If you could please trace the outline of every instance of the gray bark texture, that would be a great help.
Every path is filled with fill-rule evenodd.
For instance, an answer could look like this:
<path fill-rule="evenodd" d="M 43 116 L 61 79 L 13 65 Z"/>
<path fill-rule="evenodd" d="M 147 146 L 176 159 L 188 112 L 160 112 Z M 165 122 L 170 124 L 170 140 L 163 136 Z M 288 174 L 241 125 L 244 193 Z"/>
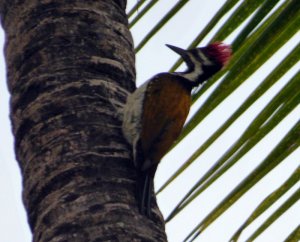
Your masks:
<path fill-rule="evenodd" d="M 133 41 L 129 31 L 125 12 L 126 0 L 0 0 L 1 24 L 5 31 L 5 54 L 7 69 L 7 82 L 11 97 L 11 116 L 15 145 L 16 157 L 20 167 L 23 179 L 23 198 L 34 242 L 70 241 L 75 242 L 130 241 L 166 241 L 163 219 L 153 199 L 151 219 L 139 214 L 135 195 L 136 181 L 136 172 L 132 164 L 131 151 L 121 132 L 121 120 L 118 107 L 124 104 L 128 93 L 134 90 L 135 75 Z"/>

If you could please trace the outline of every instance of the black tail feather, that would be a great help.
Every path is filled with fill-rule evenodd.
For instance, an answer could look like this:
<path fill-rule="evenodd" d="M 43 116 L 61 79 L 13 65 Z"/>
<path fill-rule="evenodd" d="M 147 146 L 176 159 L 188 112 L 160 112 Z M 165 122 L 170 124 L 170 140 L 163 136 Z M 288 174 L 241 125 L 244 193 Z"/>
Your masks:
<path fill-rule="evenodd" d="M 142 173 L 138 174 L 138 181 L 137 188 L 139 207 L 140 213 L 149 217 L 150 217 L 151 207 L 151 199 L 153 187 L 153 177 L 149 176 L 150 175 L 145 172 L 140 172 Z"/>
<path fill-rule="evenodd" d="M 154 176 L 157 166 L 151 167 L 153 163 L 148 160 L 146 160 L 142 151 L 143 150 L 141 142 L 139 139 L 136 143 L 135 150 L 136 152 L 134 156 L 134 165 L 136 166 L 137 170 L 137 198 L 138 202 L 139 210 L 142 215 L 147 215 L 145 216 L 150 217 L 151 207 L 151 203 L 153 191 L 154 184 L 153 183 Z M 145 165 L 146 165 L 151 166 L 146 169 L 145 169 Z"/>

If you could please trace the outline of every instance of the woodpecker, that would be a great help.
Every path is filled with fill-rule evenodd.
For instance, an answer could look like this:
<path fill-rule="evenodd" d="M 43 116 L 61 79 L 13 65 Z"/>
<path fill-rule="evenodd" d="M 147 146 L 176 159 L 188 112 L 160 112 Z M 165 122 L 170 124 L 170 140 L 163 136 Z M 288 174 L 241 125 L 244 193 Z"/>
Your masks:
<path fill-rule="evenodd" d="M 192 88 L 197 86 L 205 81 L 221 69 L 227 62 L 231 55 L 231 47 L 218 41 L 205 47 L 186 50 L 171 45 L 167 45 L 170 49 L 174 51 L 182 57 L 187 66 L 187 70 L 183 72 L 165 73 L 159 73 L 147 81 L 128 96 L 123 112 L 123 119 L 122 130 L 125 138 L 132 147 L 134 165 L 137 170 L 137 197 L 139 204 L 140 213 L 149 217 L 151 209 L 151 195 L 153 191 L 153 180 L 158 165 L 160 161 L 172 145 L 179 135 L 185 122 L 187 116 L 191 105 L 191 92 Z"/>

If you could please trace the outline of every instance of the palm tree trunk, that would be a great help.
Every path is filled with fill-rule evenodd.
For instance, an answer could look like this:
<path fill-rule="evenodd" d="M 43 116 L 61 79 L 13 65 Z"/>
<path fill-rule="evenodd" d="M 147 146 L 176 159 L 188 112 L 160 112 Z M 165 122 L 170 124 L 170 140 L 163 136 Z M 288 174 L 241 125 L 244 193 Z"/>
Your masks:
<path fill-rule="evenodd" d="M 126 0 L 102 0 L 98 1 L 76 0 L 69 1 L 47 0 L 0 0 L 1 22 L 6 34 L 5 54 L 7 69 L 7 78 L 9 90 L 11 94 L 11 117 L 15 142 L 16 157 L 23 177 L 23 198 L 33 236 L 33 242 L 60 241 L 167 241 L 162 217 L 155 203 L 156 215 L 150 219 L 139 214 L 135 194 L 136 173 L 132 164 L 130 150 L 121 133 L 121 119 L 118 113 L 118 107 L 125 102 L 127 93 L 133 91 L 135 76 L 133 42 L 127 26 L 127 18 L 125 12 Z"/>

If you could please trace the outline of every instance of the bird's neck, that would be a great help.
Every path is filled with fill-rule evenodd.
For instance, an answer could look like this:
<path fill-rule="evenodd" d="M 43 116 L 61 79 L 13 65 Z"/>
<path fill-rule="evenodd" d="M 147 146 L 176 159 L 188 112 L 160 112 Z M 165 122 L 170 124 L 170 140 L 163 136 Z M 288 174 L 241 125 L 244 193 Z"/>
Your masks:
<path fill-rule="evenodd" d="M 201 63 L 199 62 L 193 62 L 193 63 L 192 67 L 188 70 L 184 72 L 175 72 L 174 74 L 182 77 L 187 80 L 190 84 L 191 85 L 195 87 L 196 86 L 200 83 L 199 82 L 201 75 L 203 75 L 203 67 Z"/>
<path fill-rule="evenodd" d="M 175 76 L 178 83 L 179 83 L 189 91 L 191 91 L 196 85 L 194 84 L 196 83 L 188 79 L 183 75 L 180 74 L 182 73 L 173 73 L 171 74 Z"/>

